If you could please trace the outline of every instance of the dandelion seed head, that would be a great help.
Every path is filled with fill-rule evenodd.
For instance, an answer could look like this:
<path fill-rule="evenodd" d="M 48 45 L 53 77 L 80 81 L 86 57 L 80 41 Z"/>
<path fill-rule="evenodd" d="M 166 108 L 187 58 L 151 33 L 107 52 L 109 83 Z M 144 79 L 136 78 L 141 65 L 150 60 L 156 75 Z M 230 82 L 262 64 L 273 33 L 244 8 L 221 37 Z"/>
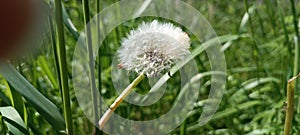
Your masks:
<path fill-rule="evenodd" d="M 170 23 L 161 23 L 156 20 L 150 23 L 142 23 L 137 29 L 130 31 L 126 38 L 123 39 L 121 45 L 120 49 L 118 51 L 118 58 L 122 65 L 125 69 L 137 72 L 139 74 L 143 73 L 150 77 L 154 77 L 158 74 L 168 69 L 175 63 L 179 60 L 183 59 L 189 51 L 188 50 L 190 46 L 190 39 L 186 33 L 181 30 L 181 28 L 177 27 Z"/>

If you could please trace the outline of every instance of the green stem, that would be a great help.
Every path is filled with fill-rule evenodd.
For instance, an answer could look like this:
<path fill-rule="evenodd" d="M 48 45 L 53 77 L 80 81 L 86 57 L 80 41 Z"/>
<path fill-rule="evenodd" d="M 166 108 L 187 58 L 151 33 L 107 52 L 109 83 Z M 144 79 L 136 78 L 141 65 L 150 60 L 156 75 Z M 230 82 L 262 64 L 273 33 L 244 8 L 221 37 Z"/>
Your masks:
<path fill-rule="evenodd" d="M 276 3 L 277 7 L 278 7 L 277 11 L 279 12 L 280 20 L 280 22 L 282 26 L 284 33 L 285 42 L 287 45 L 289 41 L 287 28 L 285 24 L 285 22 L 283 13 L 282 9 L 283 10 L 280 6 L 277 6 L 280 4 L 279 0 L 277 0 Z M 291 53 L 291 47 L 292 46 L 288 45 L 289 52 Z"/>
<path fill-rule="evenodd" d="M 89 8 L 89 1 L 87 0 L 82 0 L 84 13 L 84 19 L 86 27 L 86 34 L 87 46 L 89 61 L 90 76 L 91 84 L 91 89 L 93 105 L 94 115 L 95 118 L 94 123 L 95 125 L 98 121 L 98 107 L 97 94 L 98 94 L 96 90 L 95 76 L 94 63 L 93 51 L 92 44 L 91 33 L 91 29 L 89 23 L 90 19 Z M 95 127 L 96 133 L 97 131 L 97 127 Z"/>
<path fill-rule="evenodd" d="M 290 0 L 291 6 L 293 17 L 294 28 L 295 34 L 296 35 L 295 38 L 295 57 L 294 66 L 294 70 L 293 75 L 296 75 L 297 74 L 298 66 L 298 55 L 299 49 L 298 45 L 299 39 L 298 41 L 299 37 L 298 25 L 297 16 L 297 15 L 295 7 L 294 0 Z"/>
<path fill-rule="evenodd" d="M 299 43 L 298 39 L 299 41 L 298 37 L 294 37 L 295 47 L 294 63 L 294 67 L 293 74 L 294 76 L 297 75 L 298 71 L 298 67 L 299 53 L 299 44 L 297 43 Z M 300 112 L 300 98 L 298 98 L 297 111 L 297 113 Z M 297 89 L 297 82 L 295 82 L 295 85 Z"/>
<path fill-rule="evenodd" d="M 101 60 L 100 48 L 99 47 L 98 54 L 98 79 L 99 93 L 101 94 L 102 87 L 101 89 L 102 82 L 101 73 L 102 72 L 101 69 L 102 64 L 100 63 L 102 63 Z M 100 13 L 100 0 L 97 0 L 96 4 L 97 8 L 96 6 L 97 10 L 96 8 L 97 11 L 97 38 L 100 39 L 100 15 L 99 17 L 98 13 Z M 100 111 L 99 109 L 99 114 L 101 117 L 102 107 L 102 100 L 99 100 L 99 105 Z M 103 132 L 101 132 L 97 129 L 99 128 L 95 129 L 95 134 L 98 135 L 103 135 Z"/>
<path fill-rule="evenodd" d="M 70 104 L 69 88 L 68 83 L 68 75 L 66 57 L 66 53 L 64 35 L 64 30 L 62 12 L 62 4 L 60 0 L 55 0 L 55 6 L 56 26 L 56 45 L 58 60 L 59 67 L 58 71 L 60 74 L 59 78 L 61 86 L 62 97 L 64 109 L 64 115 L 66 120 L 67 134 L 73 134 L 72 120 L 72 116 Z"/>
<path fill-rule="evenodd" d="M 180 135 L 185 135 L 186 131 L 186 119 L 182 124 L 180 128 Z"/>
<path fill-rule="evenodd" d="M 287 90 L 287 104 L 285 120 L 284 133 L 284 135 L 289 135 L 290 133 L 291 128 L 292 124 L 294 108 L 294 95 L 295 79 L 297 79 L 300 75 L 299 73 L 298 75 L 292 78 L 288 81 Z"/>
<path fill-rule="evenodd" d="M 56 34 L 54 29 L 53 18 L 52 20 L 51 16 L 48 17 L 50 27 L 51 41 L 52 39 L 53 52 L 55 64 L 57 71 L 57 76 L 60 76 L 60 71 L 58 70 L 59 68 L 58 55 L 57 50 L 57 46 L 55 40 L 56 42 L 55 34 Z M 60 89 L 61 87 L 61 82 L 59 81 L 58 81 Z M 59 92 L 62 93 L 62 91 Z"/>
<path fill-rule="evenodd" d="M 298 19 L 295 7 L 295 3 L 294 0 L 290 0 L 291 7 L 292 11 L 293 17 L 294 30 L 296 34 L 297 37 L 299 38 L 298 23 L 297 19 Z"/>
<path fill-rule="evenodd" d="M 298 41 L 299 43 L 298 39 L 299 40 L 297 36 L 295 38 L 294 36 L 295 46 L 295 50 L 294 63 L 294 67 L 293 74 L 294 76 L 297 75 L 298 71 L 298 66 L 299 52 L 299 48 Z"/>
<path fill-rule="evenodd" d="M 296 75 L 298 71 L 298 64 L 299 48 L 298 46 L 299 42 L 299 38 L 298 23 L 297 19 L 298 19 L 296 10 L 294 0 L 290 0 L 291 7 L 293 16 L 293 20 L 295 35 L 296 35 L 295 40 L 295 53 L 294 66 L 293 75 Z M 298 98 L 297 112 L 299 112 L 300 110 L 300 98 Z M 295 85 L 296 87 L 298 86 L 296 85 Z"/>
<path fill-rule="evenodd" d="M 247 12 L 247 13 L 249 16 L 249 21 L 251 36 L 253 44 L 252 46 L 253 48 L 253 55 L 255 59 L 255 63 L 257 68 L 256 75 L 258 79 L 259 82 L 260 79 L 260 74 L 259 72 L 261 71 L 260 66 L 259 57 L 260 53 L 259 55 L 259 51 L 256 41 L 255 43 L 254 25 L 253 27 L 252 17 L 250 15 L 249 11 L 249 7 L 248 0 L 244 0 L 245 5 Z"/>
<path fill-rule="evenodd" d="M 128 85 L 126 89 L 121 93 L 110 107 L 101 118 L 99 121 L 99 126 L 101 130 L 105 125 L 108 120 L 116 109 L 129 94 L 133 89 L 135 87 L 145 78 L 145 75 L 144 74 L 140 74 L 130 85 Z"/>
<path fill-rule="evenodd" d="M 292 67 L 293 64 L 291 58 L 292 58 L 291 54 L 292 56 L 292 47 L 289 41 L 289 38 L 287 28 L 285 24 L 285 22 L 283 12 L 283 8 L 280 8 L 282 7 L 278 5 L 281 5 L 281 1 L 279 0 L 277 0 L 275 1 L 278 8 L 277 9 L 278 13 L 279 12 L 281 27 L 283 28 L 284 36 L 284 44 L 287 45 L 288 50 L 288 54 L 287 59 L 286 59 L 282 57 L 281 60 L 283 62 L 281 62 L 283 66 L 282 68 L 285 68 L 285 70 L 289 71 Z M 286 76 L 290 77 L 290 74 L 283 74 L 282 77 L 283 82 L 284 86 L 285 89 L 287 86 Z M 287 63 L 282 60 L 283 59 L 287 61 Z"/>
<path fill-rule="evenodd" d="M 102 86 L 101 88 L 102 83 L 101 72 L 102 74 L 101 67 L 102 66 L 101 62 L 102 64 L 101 59 L 101 54 L 100 49 L 99 47 L 98 54 L 98 82 L 100 97 L 101 95 Z M 100 39 L 100 16 L 98 15 L 100 12 L 100 0 L 97 0 L 96 6 L 98 7 L 96 7 L 97 13 L 97 39 Z M 100 103 L 99 108 L 100 108 L 99 112 L 100 117 L 101 116 L 102 108 L 102 100 L 99 100 L 99 105 Z M 103 132 L 102 132 L 97 129 L 95 129 L 96 135 L 103 135 Z"/>
<path fill-rule="evenodd" d="M 267 7 L 266 5 L 267 9 L 267 12 L 268 16 L 270 19 L 271 24 L 272 28 L 273 35 L 276 37 L 277 37 L 276 28 L 277 28 L 275 18 L 274 12 L 275 14 L 275 12 L 273 8 L 275 5 L 274 6 L 273 1 L 271 1 L 267 0 L 266 2 L 265 0 Z"/>

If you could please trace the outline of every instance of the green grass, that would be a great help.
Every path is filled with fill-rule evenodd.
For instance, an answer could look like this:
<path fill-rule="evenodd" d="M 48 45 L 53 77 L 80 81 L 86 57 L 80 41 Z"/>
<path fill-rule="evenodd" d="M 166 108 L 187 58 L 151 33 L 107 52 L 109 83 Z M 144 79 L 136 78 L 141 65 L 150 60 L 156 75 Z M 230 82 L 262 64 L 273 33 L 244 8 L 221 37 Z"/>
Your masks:
<path fill-rule="evenodd" d="M 284 128 L 285 115 L 282 111 L 283 103 L 286 99 L 287 80 L 299 72 L 299 40 L 293 40 L 299 38 L 298 20 L 300 11 L 298 0 L 283 1 L 279 0 L 269 1 L 232 0 L 228 1 L 206 0 L 183 0 L 194 7 L 206 17 L 220 38 L 226 58 L 227 69 L 226 78 L 227 83 L 225 93 L 217 112 L 209 122 L 203 126 L 198 126 L 200 116 L 203 111 L 203 106 L 209 93 L 211 83 L 210 76 L 210 63 L 204 48 L 209 43 L 200 43 L 189 31 L 184 28 L 190 35 L 192 40 L 191 51 L 196 62 L 200 73 L 208 74 L 199 80 L 201 86 L 198 99 L 185 122 L 170 133 L 178 135 L 203 134 L 212 135 L 269 134 L 274 135 L 283 134 Z M 92 134 L 94 130 L 93 122 L 88 120 L 80 107 L 75 95 L 72 83 L 72 73 L 71 64 L 76 43 L 80 33 L 85 30 L 85 25 L 89 22 L 89 18 L 93 17 L 100 11 L 117 1 L 109 0 L 71 0 L 67 1 L 53 0 L 44 0 L 51 10 L 49 18 L 49 30 L 45 34 L 39 53 L 35 54 L 29 54 L 18 60 L 11 60 L 9 64 L 5 63 L 0 69 L 0 111 L 1 115 L 0 134 L 12 133 L 37 134 L 61 134 L 62 130 L 68 129 L 70 134 Z M 99 50 L 99 54 L 94 65 L 90 62 L 91 74 L 95 76 L 93 91 L 98 88 L 108 107 L 118 95 L 112 83 L 111 68 L 112 57 L 119 48 L 121 39 L 133 28 L 137 27 L 142 21 L 151 21 L 156 17 L 142 17 L 137 19 L 124 22 L 109 33 Z M 167 89 L 162 98 L 156 103 L 150 106 L 142 107 L 123 102 L 115 111 L 118 115 L 135 120 L 151 120 L 165 114 L 172 106 L 180 91 L 180 74 L 176 73 L 168 80 Z M 299 83 L 295 83 L 295 106 L 294 117 L 290 134 L 300 134 L 300 101 Z M 134 89 L 140 93 L 147 93 L 150 88 L 147 77 Z M 15 119 L 7 119 L 8 113 L 1 112 L 3 110 L 19 114 Z M 99 116 L 104 110 L 95 110 L 94 115 Z M 59 6 L 61 1 L 62 11 L 53 8 Z M 99 102 L 95 101 L 93 107 L 100 106 Z M 155 18 L 164 21 L 170 21 L 163 18 Z M 131 81 L 137 76 L 130 76 Z M 181 24 L 174 23 L 178 26 Z"/>

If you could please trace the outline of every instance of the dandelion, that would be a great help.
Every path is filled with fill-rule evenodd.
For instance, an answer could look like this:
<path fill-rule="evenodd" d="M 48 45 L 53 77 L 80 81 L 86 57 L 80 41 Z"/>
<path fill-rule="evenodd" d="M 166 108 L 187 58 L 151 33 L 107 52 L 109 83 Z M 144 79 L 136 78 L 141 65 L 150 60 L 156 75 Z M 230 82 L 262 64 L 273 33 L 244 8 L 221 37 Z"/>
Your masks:
<path fill-rule="evenodd" d="M 155 77 L 160 73 L 170 68 L 174 64 L 178 61 L 183 59 L 189 51 L 188 50 L 190 46 L 190 40 L 187 34 L 177 27 L 170 23 L 160 23 L 155 19 L 152 23 L 142 23 L 137 29 L 130 31 L 126 38 L 123 39 L 119 50 L 117 53 L 120 63 L 117 68 L 123 68 L 128 70 L 137 72 L 139 75 L 118 97 L 110 107 L 101 118 L 99 121 L 99 125 L 100 129 L 102 129 L 114 111 L 118 106 L 137 84 L 144 79 L 145 75 L 148 77 Z"/>
<path fill-rule="evenodd" d="M 155 77 L 159 73 L 171 67 L 175 63 L 179 60 L 183 59 L 187 53 L 190 46 L 190 39 L 184 31 L 170 23 L 160 23 L 155 19 L 152 23 L 144 23 L 135 30 L 132 30 L 128 36 L 122 40 L 121 47 L 118 52 L 118 56 L 119 60 L 124 68 L 131 71 L 135 71 L 139 74 L 144 74 L 148 77 Z"/>

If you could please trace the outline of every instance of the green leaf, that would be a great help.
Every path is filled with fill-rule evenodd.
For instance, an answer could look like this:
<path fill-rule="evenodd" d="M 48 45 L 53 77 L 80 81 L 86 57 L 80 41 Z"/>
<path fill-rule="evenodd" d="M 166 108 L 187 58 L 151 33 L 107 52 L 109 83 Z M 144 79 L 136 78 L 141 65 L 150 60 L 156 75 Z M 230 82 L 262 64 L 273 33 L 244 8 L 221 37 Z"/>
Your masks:
<path fill-rule="evenodd" d="M 251 6 L 249 9 L 244 15 L 241 21 L 239 29 L 239 32 L 246 31 L 247 30 L 246 25 L 249 20 L 249 17 L 255 13 L 256 12 L 254 12 L 256 7 L 255 6 Z"/>
<path fill-rule="evenodd" d="M 41 68 L 43 73 L 43 76 L 47 76 L 47 77 L 52 85 L 54 89 L 58 89 L 59 86 L 58 85 L 53 74 L 47 61 L 45 57 L 46 56 L 39 56 L 38 59 L 38 64 Z"/>
<path fill-rule="evenodd" d="M 271 129 L 258 129 L 254 130 L 247 134 L 245 135 L 259 135 L 266 134 L 270 134 Z"/>
<path fill-rule="evenodd" d="M 6 87 L 5 91 L 8 96 L 10 99 L 10 101 L 13 107 L 14 107 L 24 120 L 26 125 L 27 125 L 27 114 L 24 102 L 22 98 L 22 95 L 18 93 L 15 89 L 10 87 L 10 85 L 6 82 L 8 81 L 4 81 L 4 83 Z"/>
<path fill-rule="evenodd" d="M 0 72 L 4 77 L 11 85 L 18 92 L 30 103 L 34 106 L 37 111 L 50 123 L 55 130 L 60 131 L 65 130 L 64 118 L 63 117 L 56 106 L 44 96 L 33 86 L 19 73 L 17 71 L 12 65 L 4 63 L 0 63 Z"/>
<path fill-rule="evenodd" d="M 11 105 L 11 103 L 9 99 L 5 94 L 6 93 L 3 93 L 0 89 L 0 99 L 6 103 L 7 105 Z"/>
<path fill-rule="evenodd" d="M 249 101 L 245 103 L 240 104 L 227 109 L 219 112 L 215 114 L 213 118 L 209 121 L 213 121 L 227 117 L 228 117 L 233 114 L 237 113 L 242 110 L 248 109 L 252 107 L 262 103 L 262 101 L 261 101 L 255 100 L 257 101 Z M 187 131 L 190 131 L 198 129 L 200 126 L 198 122 L 197 122 L 193 123 L 194 124 L 188 126 Z"/>
<path fill-rule="evenodd" d="M 25 125 L 25 124 L 20 116 L 16 110 L 12 107 L 0 107 L 0 113 L 1 113 L 3 117 L 2 117 L 6 124 L 8 128 L 8 131 L 13 134 L 18 135 L 29 135 L 29 133 Z"/>
<path fill-rule="evenodd" d="M 63 3 L 62 4 L 62 12 L 63 22 L 68 30 L 73 36 L 76 40 L 79 38 L 80 34 L 72 21 Z M 55 4 L 54 0 L 50 0 L 50 5 L 53 5 L 50 7 L 54 7 L 54 2 Z"/>
<path fill-rule="evenodd" d="M 228 100 L 229 102 L 233 103 L 237 103 L 241 102 L 246 99 L 247 99 L 245 94 L 245 90 L 246 92 L 255 88 L 261 85 L 274 82 L 276 83 L 280 83 L 280 80 L 276 78 L 272 77 L 267 77 L 265 78 L 258 78 L 260 79 L 256 78 L 250 79 L 242 83 L 242 88 L 236 91 Z M 247 96 L 249 96 L 248 94 Z"/>
<path fill-rule="evenodd" d="M 237 105 L 231 108 L 229 108 L 223 111 L 216 113 L 216 115 L 212 118 L 211 122 L 212 121 L 226 117 L 228 117 L 228 116 L 238 112 L 242 110 L 249 109 L 250 107 L 263 103 L 260 101 L 248 101 L 248 102 Z"/>
<path fill-rule="evenodd" d="M 80 34 L 79 33 L 75 26 L 71 20 L 71 17 L 70 19 L 69 15 L 66 10 L 64 4 L 62 4 L 63 19 L 63 21 L 68 30 L 69 30 L 76 39 L 78 39 Z"/>

